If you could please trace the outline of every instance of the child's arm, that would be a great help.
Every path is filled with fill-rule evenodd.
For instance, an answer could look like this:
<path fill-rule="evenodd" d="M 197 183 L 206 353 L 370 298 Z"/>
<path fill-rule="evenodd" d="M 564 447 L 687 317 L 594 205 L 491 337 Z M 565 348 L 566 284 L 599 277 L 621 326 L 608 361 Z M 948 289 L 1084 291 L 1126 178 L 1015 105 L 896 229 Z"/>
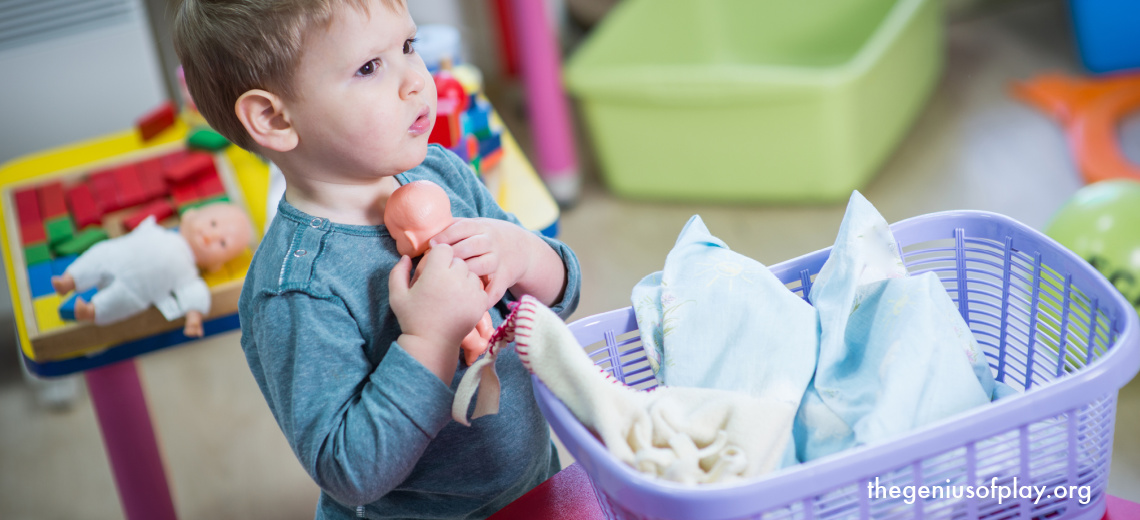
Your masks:
<path fill-rule="evenodd" d="M 455 393 L 448 387 L 452 380 L 429 367 L 433 356 L 449 364 L 452 372 L 459 360 L 459 340 L 482 315 L 483 293 L 476 276 L 468 276 L 463 261 L 452 262 L 452 253 L 445 246 L 439 253 L 421 259 L 417 281 L 406 289 L 409 261 L 404 259 L 389 276 L 392 309 L 407 328 L 397 340 L 391 342 L 380 360 L 369 358 L 360 326 L 337 295 L 311 292 L 308 288 L 289 288 L 255 294 L 242 312 L 242 342 L 251 370 L 299 461 L 321 489 L 345 505 L 368 504 L 387 494 L 407 479 L 429 444 L 451 420 L 450 408 Z"/>

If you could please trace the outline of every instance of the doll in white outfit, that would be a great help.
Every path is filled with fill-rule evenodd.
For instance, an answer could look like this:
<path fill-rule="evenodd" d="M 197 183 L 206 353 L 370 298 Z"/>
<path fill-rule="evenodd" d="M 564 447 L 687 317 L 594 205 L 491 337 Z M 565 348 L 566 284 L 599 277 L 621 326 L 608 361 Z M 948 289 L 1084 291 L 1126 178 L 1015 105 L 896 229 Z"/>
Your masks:
<path fill-rule="evenodd" d="M 184 212 L 178 230 L 163 228 L 150 216 L 128 234 L 96 244 L 81 255 L 61 275 L 52 278 L 53 288 L 61 295 L 74 291 L 83 292 L 95 287 L 99 289 L 89 303 L 78 297 L 75 304 L 75 316 L 78 321 L 89 321 L 102 325 L 118 322 L 145 310 L 152 304 L 169 320 L 186 317 L 184 332 L 185 336 L 199 337 L 203 335 L 202 320 L 210 308 L 210 290 L 199 274 L 199 269 L 206 271 L 216 270 L 247 248 L 252 236 L 251 224 L 244 211 L 230 203 L 214 203 Z"/>

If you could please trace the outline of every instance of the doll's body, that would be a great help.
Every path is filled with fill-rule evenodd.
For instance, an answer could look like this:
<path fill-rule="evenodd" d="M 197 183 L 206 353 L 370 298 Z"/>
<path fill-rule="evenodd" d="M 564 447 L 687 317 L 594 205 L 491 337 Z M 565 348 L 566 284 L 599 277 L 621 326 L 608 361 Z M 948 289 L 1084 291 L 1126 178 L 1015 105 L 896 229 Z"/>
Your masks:
<path fill-rule="evenodd" d="M 385 225 L 396 242 L 398 253 L 414 258 L 420 256 L 430 248 L 429 240 L 454 222 L 450 207 L 450 200 L 442 188 L 429 181 L 414 181 L 395 190 L 387 201 L 384 212 Z M 461 342 L 466 364 L 471 365 L 487 348 L 489 339 L 494 330 L 489 313 L 485 313 L 473 329 Z"/>
<path fill-rule="evenodd" d="M 203 335 L 202 317 L 209 312 L 210 298 L 209 288 L 199 275 L 199 269 L 210 271 L 216 269 L 248 247 L 252 234 L 250 223 L 244 212 L 232 204 L 215 203 L 184 212 L 179 230 L 164 229 L 151 216 L 128 234 L 92 246 L 71 264 L 63 274 L 52 278 L 53 288 L 61 295 L 74 291 L 83 292 L 92 288 L 100 289 L 89 303 L 77 297 L 75 308 L 75 319 L 104 325 L 120 321 L 145 310 L 153 304 L 169 321 L 186 315 L 185 335 L 198 337 Z"/>

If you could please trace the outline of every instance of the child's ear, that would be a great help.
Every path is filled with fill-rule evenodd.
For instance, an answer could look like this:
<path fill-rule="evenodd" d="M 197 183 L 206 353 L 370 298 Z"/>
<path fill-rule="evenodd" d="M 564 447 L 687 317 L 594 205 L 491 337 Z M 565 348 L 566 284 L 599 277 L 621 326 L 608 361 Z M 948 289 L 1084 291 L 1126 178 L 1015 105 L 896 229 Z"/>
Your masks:
<path fill-rule="evenodd" d="M 280 152 L 288 152 L 298 145 L 298 136 L 285 110 L 284 103 L 279 96 L 260 89 L 253 89 L 242 94 L 235 103 L 236 115 L 254 141 L 259 145 L 267 149 Z"/>

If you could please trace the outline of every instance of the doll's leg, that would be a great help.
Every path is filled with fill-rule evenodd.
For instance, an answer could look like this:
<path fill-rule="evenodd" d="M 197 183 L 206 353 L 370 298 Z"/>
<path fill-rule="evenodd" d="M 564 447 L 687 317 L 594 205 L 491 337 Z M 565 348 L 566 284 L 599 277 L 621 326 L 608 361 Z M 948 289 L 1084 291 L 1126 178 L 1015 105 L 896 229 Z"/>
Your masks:
<path fill-rule="evenodd" d="M 143 301 L 121 283 L 112 283 L 97 292 L 90 303 L 94 306 L 94 322 L 98 325 L 104 325 L 117 322 L 144 311 L 149 307 L 149 303 Z M 78 317 L 78 304 L 77 306 L 77 319 Z"/>
<path fill-rule="evenodd" d="M 92 288 L 106 286 L 113 281 L 108 269 L 115 260 L 113 256 L 113 249 L 108 242 L 101 242 L 91 247 L 68 266 L 63 276 L 53 277 L 52 282 L 55 289 L 63 294 L 72 290 L 79 292 L 84 292 Z"/>

